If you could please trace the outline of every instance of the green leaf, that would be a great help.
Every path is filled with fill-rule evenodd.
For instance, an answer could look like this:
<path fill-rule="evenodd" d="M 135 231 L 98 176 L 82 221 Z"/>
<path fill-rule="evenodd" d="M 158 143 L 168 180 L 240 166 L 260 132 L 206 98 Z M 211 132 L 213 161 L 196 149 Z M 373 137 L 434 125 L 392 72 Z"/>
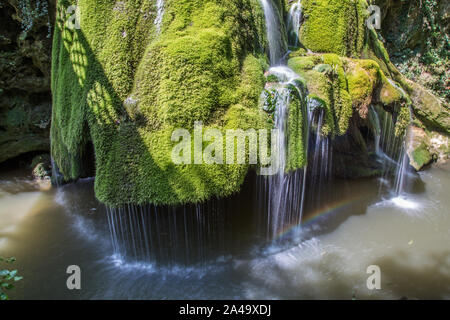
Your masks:
<path fill-rule="evenodd" d="M 15 283 L 16 282 L 21 280 L 24 278 L 21 276 L 17 276 L 15 277 L 14 278 Z"/>
<path fill-rule="evenodd" d="M 13 289 L 14 287 L 15 286 L 9 283 L 3 283 L 2 282 L 1 287 L 7 290 Z"/>

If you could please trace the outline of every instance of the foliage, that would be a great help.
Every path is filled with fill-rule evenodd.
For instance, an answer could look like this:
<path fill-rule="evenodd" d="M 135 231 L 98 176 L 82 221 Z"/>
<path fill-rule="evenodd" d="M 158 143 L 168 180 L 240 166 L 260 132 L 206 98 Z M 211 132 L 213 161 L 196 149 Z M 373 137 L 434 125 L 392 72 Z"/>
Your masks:
<path fill-rule="evenodd" d="M 49 17 L 48 4 L 47 0 L 38 0 L 33 3 L 29 0 L 18 0 L 19 17 L 21 22 L 23 32 L 20 38 L 24 39 L 29 31 L 33 28 L 36 20 L 43 18 L 47 18 L 47 23 L 49 30 L 51 29 Z M 50 36 L 50 31 L 48 35 Z"/>
<path fill-rule="evenodd" d="M 448 106 L 450 99 L 450 45 L 448 35 L 448 18 L 441 17 L 440 5 L 437 0 L 425 0 L 418 2 L 414 1 L 398 3 L 397 23 L 388 24 L 386 28 L 382 32 L 386 40 L 386 44 L 390 52 L 392 61 L 405 76 L 410 79 L 431 90 L 435 94 L 445 100 Z"/>
<path fill-rule="evenodd" d="M 14 288 L 14 283 L 19 281 L 23 279 L 23 277 L 22 276 L 18 276 L 18 271 L 16 270 L 11 270 L 0 268 L 0 300 L 8 300 L 9 298 L 6 292 Z M 0 263 L 12 264 L 12 263 L 16 261 L 17 260 L 13 257 L 9 258 L 4 258 L 0 256 Z"/>

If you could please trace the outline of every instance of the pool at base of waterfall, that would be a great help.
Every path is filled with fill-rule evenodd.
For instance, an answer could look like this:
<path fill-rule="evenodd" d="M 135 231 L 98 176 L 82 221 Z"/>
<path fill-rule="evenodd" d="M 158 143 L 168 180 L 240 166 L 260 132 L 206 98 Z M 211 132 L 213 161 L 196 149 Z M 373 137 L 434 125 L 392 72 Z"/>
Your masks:
<path fill-rule="evenodd" d="M 448 192 L 450 185 L 450 165 L 445 165 L 420 173 L 421 184 L 410 193 L 392 197 L 379 193 L 380 179 L 368 179 L 349 181 L 337 181 L 322 195 L 320 203 L 306 208 L 300 230 L 296 232 L 297 237 L 287 237 L 295 228 L 287 229 L 278 237 L 288 239 L 282 242 L 260 243 L 256 237 L 240 247 L 234 243 L 229 253 L 225 251 L 202 263 L 182 264 L 160 264 L 149 261 L 129 260 L 114 252 L 104 207 L 96 201 L 93 192 L 93 179 L 85 179 L 57 189 L 44 187 L 35 183 L 19 172 L 0 173 L 0 255 L 17 257 L 14 267 L 24 278 L 10 294 L 11 299 L 402 299 L 450 299 L 450 198 Z M 72 265 L 80 266 L 81 273 L 81 290 L 68 290 L 66 283 L 68 277 L 67 268 Z M 379 267 L 380 287 L 369 289 L 368 282 L 374 266 Z M 173 244 L 161 242 L 161 246 Z"/>

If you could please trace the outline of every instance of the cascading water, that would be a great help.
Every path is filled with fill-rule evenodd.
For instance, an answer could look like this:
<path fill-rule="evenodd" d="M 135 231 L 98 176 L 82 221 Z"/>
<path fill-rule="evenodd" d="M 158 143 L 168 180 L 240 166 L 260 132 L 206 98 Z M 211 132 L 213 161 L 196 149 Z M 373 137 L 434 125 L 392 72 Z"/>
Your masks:
<path fill-rule="evenodd" d="M 405 134 L 401 136 L 396 136 L 396 123 L 393 115 L 379 106 L 371 106 L 369 115 L 372 125 L 375 138 L 375 151 L 377 155 L 382 163 L 382 173 L 383 171 L 382 183 L 379 189 L 383 189 L 390 180 L 389 177 L 394 176 L 393 184 L 389 184 L 389 192 L 395 196 L 399 196 L 404 193 L 408 183 L 408 178 L 411 174 L 409 171 L 409 159 L 407 153 L 407 148 L 409 143 L 410 135 L 408 126 Z M 410 117 L 412 117 L 412 112 L 410 109 Z"/>
<path fill-rule="evenodd" d="M 308 198 L 307 197 L 309 206 L 320 207 L 322 200 L 322 196 L 325 192 L 332 175 L 332 153 L 331 138 L 322 134 L 324 123 L 325 111 L 321 107 L 317 105 L 315 99 L 308 100 L 308 115 L 310 130 L 311 132 L 308 145 L 308 164 L 306 174 L 308 178 L 307 182 L 309 191 Z"/>
<path fill-rule="evenodd" d="M 281 16 L 278 10 L 271 0 L 260 0 L 264 11 L 265 16 L 267 37 L 269 45 L 269 54 L 271 65 L 276 65 L 280 63 L 285 54 L 287 50 L 287 45 L 285 41 L 285 38 L 281 21 Z"/>
<path fill-rule="evenodd" d="M 298 85 L 296 81 L 300 78 L 293 70 L 283 65 L 283 57 L 287 51 L 286 45 L 281 34 L 282 26 L 277 8 L 270 0 L 261 0 L 266 20 L 266 28 L 269 45 L 270 61 L 272 66 L 268 72 L 279 80 L 279 84 L 269 86 L 275 97 L 275 103 L 274 126 L 277 130 L 277 144 L 271 152 L 275 152 L 277 167 L 275 175 L 268 177 L 259 177 L 258 186 L 259 194 L 256 200 L 267 207 L 260 207 L 260 213 L 267 211 L 267 217 L 264 223 L 260 223 L 263 231 L 269 239 L 273 239 L 285 229 L 294 225 L 300 224 L 304 208 L 306 181 L 306 167 L 292 172 L 286 172 L 287 152 L 287 140 L 288 134 L 287 130 L 289 119 L 288 115 L 292 97 L 292 88 L 295 88 L 296 92 L 301 99 L 305 131 L 306 151 L 309 138 L 309 129 L 310 113 L 308 112 L 305 98 L 307 94 L 306 89 Z M 300 24 L 300 18 L 296 21 Z"/>
<path fill-rule="evenodd" d="M 252 237 L 257 233 L 253 224 L 245 223 L 246 218 L 242 212 L 248 213 L 252 211 L 245 200 L 252 196 L 243 189 L 243 193 L 224 199 L 212 199 L 203 203 L 179 206 L 128 205 L 117 208 L 107 208 L 107 214 L 112 244 L 115 256 L 122 261 L 133 262 L 147 262 L 155 264 L 170 265 L 203 264 L 209 261 L 235 253 L 250 245 L 253 241 Z"/>
<path fill-rule="evenodd" d="M 408 184 L 408 179 L 411 174 L 408 169 L 409 169 L 409 158 L 407 153 L 407 149 L 410 143 L 411 135 L 410 126 L 408 126 L 404 135 L 401 148 L 401 157 L 396 171 L 395 192 L 396 195 L 399 196 L 403 194 Z M 409 114 L 410 116 L 409 123 L 413 122 L 412 121 L 412 111 L 409 106 Z"/>
<path fill-rule="evenodd" d="M 156 13 L 157 13 L 156 17 L 154 21 L 155 26 L 156 26 L 157 33 L 158 35 L 161 31 L 162 22 L 164 14 L 164 0 L 157 0 L 156 5 Z"/>
<path fill-rule="evenodd" d="M 290 30 L 289 35 L 289 44 L 293 46 L 298 46 L 299 40 L 299 31 L 301 24 L 302 16 L 303 18 L 302 5 L 301 0 L 297 0 L 299 1 L 295 3 L 291 6 L 289 13 L 288 22 L 288 30 Z"/>
<path fill-rule="evenodd" d="M 268 206 L 261 209 L 261 213 L 267 211 L 267 218 L 262 231 L 267 235 L 269 239 L 273 239 L 278 234 L 287 226 L 296 225 L 300 223 L 303 210 L 305 179 L 306 175 L 304 170 L 298 170 L 294 172 L 286 173 L 287 160 L 288 114 L 289 109 L 292 99 L 292 93 L 291 91 L 294 87 L 300 97 L 305 97 L 306 93 L 304 89 L 296 85 L 295 80 L 299 79 L 299 76 L 289 68 L 284 66 L 269 68 L 269 73 L 277 77 L 281 81 L 271 89 L 274 94 L 275 105 L 274 126 L 277 130 L 276 143 L 272 148 L 272 152 L 276 159 L 276 172 L 273 176 L 259 178 L 259 185 L 258 189 L 260 193 L 258 201 Z M 306 109 L 305 107 L 302 114 L 306 114 Z"/>

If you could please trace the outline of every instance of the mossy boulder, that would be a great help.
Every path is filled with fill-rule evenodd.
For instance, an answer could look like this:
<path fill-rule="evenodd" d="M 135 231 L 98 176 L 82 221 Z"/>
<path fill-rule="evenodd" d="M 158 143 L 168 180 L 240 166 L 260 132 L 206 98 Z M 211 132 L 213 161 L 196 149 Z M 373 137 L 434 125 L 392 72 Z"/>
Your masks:
<path fill-rule="evenodd" d="M 394 81 L 389 81 L 376 61 L 367 59 L 356 59 L 340 57 L 335 54 L 311 54 L 306 56 L 295 56 L 288 61 L 290 67 L 305 78 L 310 95 L 321 101 L 326 111 L 326 124 L 324 130 L 332 135 L 342 135 L 347 132 L 353 113 L 357 112 L 362 119 L 367 119 L 368 107 L 372 104 L 379 103 L 390 107 L 406 105 L 407 98 L 403 95 L 401 88 L 393 85 Z"/>
<path fill-rule="evenodd" d="M 34 157 L 31 162 L 30 167 L 32 171 L 32 174 L 35 179 L 41 179 L 50 180 L 51 174 L 51 160 L 49 154 L 41 154 Z"/>
<path fill-rule="evenodd" d="M 450 110 L 448 106 L 426 89 L 419 85 L 409 80 L 407 81 L 412 89 L 410 97 L 411 97 L 414 113 L 429 129 L 441 132 L 447 135 L 450 135 Z"/>
<path fill-rule="evenodd" d="M 450 157 L 450 138 L 447 136 L 437 132 L 429 131 L 416 125 L 412 125 L 408 130 L 407 151 L 410 161 L 411 166 L 417 171 L 423 170 L 428 165 L 433 162 L 441 163 L 447 161 Z"/>
<path fill-rule="evenodd" d="M 315 52 L 328 53 L 334 53 L 339 55 L 358 58 L 363 48 L 365 32 L 365 24 L 368 16 L 367 9 L 367 2 L 364 0 L 303 0 L 302 3 L 304 21 L 300 29 L 300 42 L 309 49 Z"/>
<path fill-rule="evenodd" d="M 204 128 L 230 129 L 267 128 L 268 124 L 263 111 L 258 107 L 258 100 L 265 83 L 263 70 L 266 60 L 260 48 L 264 42 L 264 17 L 258 0 L 232 0 L 228 1 L 202 0 L 166 0 L 160 33 L 155 26 L 155 3 L 150 1 L 103 1 L 79 0 L 81 29 L 70 29 L 67 22 L 66 8 L 76 1 L 58 1 L 58 18 L 56 22 L 53 46 L 52 88 L 53 94 L 52 155 L 66 182 L 83 176 L 84 168 L 82 157 L 90 140 L 94 146 L 96 171 L 95 192 L 99 200 L 111 206 L 118 206 L 130 203 L 176 204 L 201 202 L 212 197 L 223 197 L 239 191 L 249 168 L 248 165 L 221 165 L 215 164 L 175 165 L 170 157 L 175 144 L 171 139 L 172 132 L 180 127 L 192 131 L 195 121 L 201 121 Z"/>

